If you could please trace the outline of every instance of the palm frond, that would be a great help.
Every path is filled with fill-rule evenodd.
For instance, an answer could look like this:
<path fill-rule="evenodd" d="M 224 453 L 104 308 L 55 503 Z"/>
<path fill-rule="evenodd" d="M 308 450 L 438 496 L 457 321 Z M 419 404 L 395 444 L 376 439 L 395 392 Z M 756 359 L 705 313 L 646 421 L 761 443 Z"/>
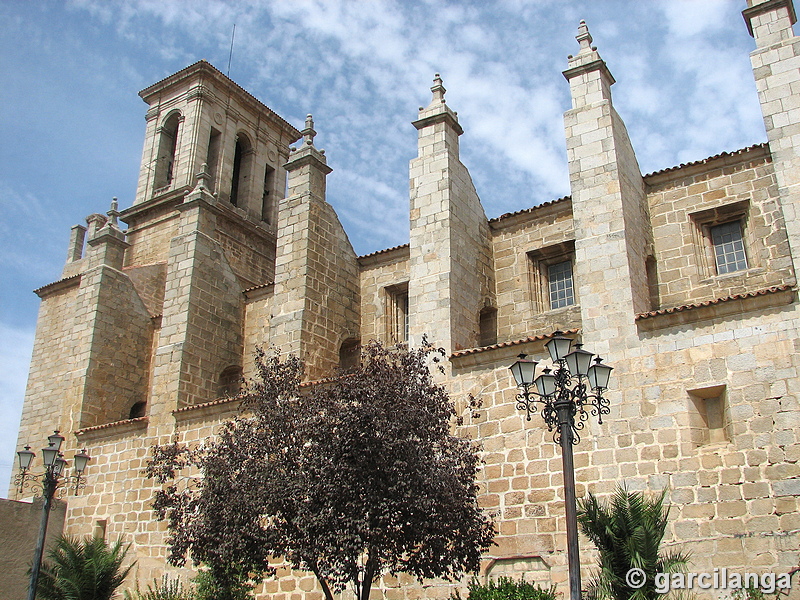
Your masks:
<path fill-rule="evenodd" d="M 125 558 L 130 547 L 118 539 L 111 547 L 100 537 L 80 539 L 61 536 L 48 554 L 48 558 L 42 564 L 37 591 L 37 598 L 44 600 L 110 600 L 119 586 L 121 586 L 134 564 L 124 566 Z"/>
<path fill-rule="evenodd" d="M 621 484 L 607 502 L 602 502 L 590 492 L 587 497 L 579 501 L 578 512 L 578 522 L 581 530 L 597 548 L 599 552 L 598 571 L 587 585 L 586 593 L 588 600 L 656 600 L 658 596 L 654 588 L 654 577 L 657 572 L 675 572 L 684 570 L 689 560 L 688 554 L 679 552 L 661 553 L 660 548 L 668 523 L 669 507 L 665 505 L 667 490 L 663 490 L 658 494 L 649 496 L 641 492 L 632 492 Z M 627 585 L 625 577 L 631 568 L 643 569 L 647 577 L 647 583 L 640 589 L 632 589 Z"/>

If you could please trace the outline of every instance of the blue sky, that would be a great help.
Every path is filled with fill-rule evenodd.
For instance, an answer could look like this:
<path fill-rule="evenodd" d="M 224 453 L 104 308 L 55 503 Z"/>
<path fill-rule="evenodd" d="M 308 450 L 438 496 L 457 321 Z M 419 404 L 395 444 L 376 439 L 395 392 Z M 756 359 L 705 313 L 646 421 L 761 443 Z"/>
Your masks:
<path fill-rule="evenodd" d="M 71 227 L 93 212 L 105 212 L 113 195 L 124 209 L 133 202 L 143 140 L 145 107 L 137 91 L 202 58 L 227 71 L 232 28 L 237 25 L 230 77 L 299 129 L 307 113 L 314 114 L 317 146 L 325 149 L 333 173 L 328 177 L 328 198 L 340 216 L 357 253 L 362 254 L 408 242 L 408 162 L 416 154 L 416 131 L 411 125 L 419 106 L 428 105 L 434 72 L 442 73 L 449 107 L 457 111 L 462 125 L 461 158 L 470 171 L 489 218 L 569 194 L 562 114 L 571 104 L 564 76 L 567 55 L 577 52 L 577 24 L 585 18 L 600 52 L 618 83 L 612 87 L 615 107 L 625 121 L 644 173 L 766 141 L 748 57 L 754 45 L 741 16 L 745 0 L 500 0 L 496 2 L 295 0 L 230 2 L 219 0 L 70 0 L 63 2 L 5 0 L 0 8 L 0 254 L 0 482 L 9 480 L 39 301 L 31 291 L 60 277 Z"/>

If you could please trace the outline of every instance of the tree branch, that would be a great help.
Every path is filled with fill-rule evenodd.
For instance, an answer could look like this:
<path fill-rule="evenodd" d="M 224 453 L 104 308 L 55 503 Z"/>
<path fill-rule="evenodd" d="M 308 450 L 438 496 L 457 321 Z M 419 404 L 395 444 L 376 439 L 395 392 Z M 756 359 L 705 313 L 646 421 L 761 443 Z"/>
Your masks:
<path fill-rule="evenodd" d="M 309 563 L 310 568 L 316 577 L 322 588 L 326 600 L 334 600 L 333 595 L 327 581 L 321 574 L 316 563 Z"/>

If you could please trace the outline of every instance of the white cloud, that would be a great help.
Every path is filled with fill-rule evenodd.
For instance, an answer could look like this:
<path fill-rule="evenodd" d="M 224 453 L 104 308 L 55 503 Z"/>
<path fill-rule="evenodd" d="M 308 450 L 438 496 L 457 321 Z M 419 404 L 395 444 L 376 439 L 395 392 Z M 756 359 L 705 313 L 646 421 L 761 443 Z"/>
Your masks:
<path fill-rule="evenodd" d="M 673 0 L 669 2 L 654 2 L 651 6 L 660 10 L 664 13 L 670 36 L 674 38 L 686 38 L 703 34 L 707 34 L 721 30 L 725 24 L 726 16 L 730 14 L 731 0 Z"/>
<path fill-rule="evenodd" d="M 233 23 L 237 31 L 230 77 L 298 127 L 309 111 L 315 115 L 318 147 L 326 148 L 330 166 L 329 197 L 360 255 L 408 241 L 408 160 L 416 155 L 415 109 L 430 102 L 429 88 L 435 71 L 444 77 L 448 103 L 457 112 L 465 133 L 461 140 L 461 158 L 470 171 L 489 218 L 569 194 L 562 113 L 570 108 L 569 88 L 561 73 L 576 45 L 578 19 L 586 19 L 601 53 L 618 82 L 613 89 L 615 105 L 627 126 L 642 169 L 652 171 L 763 141 L 764 135 L 747 54 L 753 46 L 740 15 L 744 0 L 661 0 L 645 3 L 573 0 L 508 0 L 480 5 L 439 0 L 256 0 L 128 1 L 72 0 L 68 4 L 0 3 L 0 14 L 8 25 L 0 34 L 10 68 L 0 72 L 4 94 L 3 135 L 15 143 L 0 164 L 0 264 L 5 288 L 17 293 L 5 319 L 17 321 L 24 313 L 31 328 L 37 300 L 27 290 L 50 281 L 62 265 L 69 226 L 92 212 L 104 211 L 112 194 L 128 205 L 132 200 L 144 128 L 144 108 L 136 91 L 203 57 L 225 72 Z"/>

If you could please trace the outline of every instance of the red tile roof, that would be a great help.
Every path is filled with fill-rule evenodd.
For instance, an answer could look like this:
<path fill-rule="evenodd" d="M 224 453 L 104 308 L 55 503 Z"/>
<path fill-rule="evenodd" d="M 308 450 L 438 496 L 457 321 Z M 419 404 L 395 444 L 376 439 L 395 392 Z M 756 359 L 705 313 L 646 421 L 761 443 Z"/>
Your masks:
<path fill-rule="evenodd" d="M 731 301 L 738 300 L 782 292 L 791 290 L 793 285 L 781 285 L 772 287 L 765 289 L 742 293 L 706 301 L 657 310 L 644 313 L 640 313 L 635 316 L 636 320 L 648 319 L 653 317 L 687 311 L 719 304 Z"/>

